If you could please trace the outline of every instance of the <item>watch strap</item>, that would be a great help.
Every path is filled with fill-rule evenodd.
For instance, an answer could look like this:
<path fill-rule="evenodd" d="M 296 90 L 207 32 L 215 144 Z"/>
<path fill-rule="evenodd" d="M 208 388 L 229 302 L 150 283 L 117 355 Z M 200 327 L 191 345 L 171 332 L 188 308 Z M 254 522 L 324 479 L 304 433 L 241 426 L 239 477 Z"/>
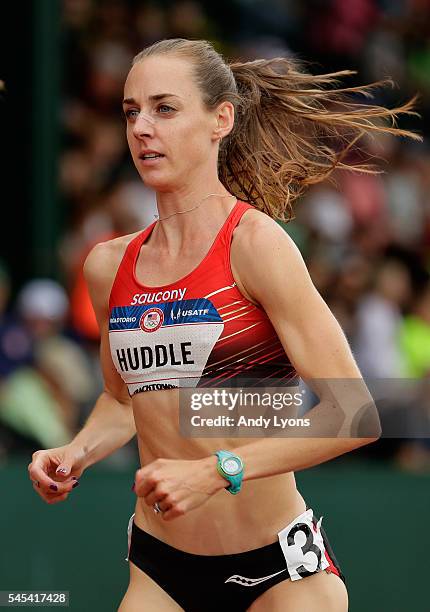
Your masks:
<path fill-rule="evenodd" d="M 218 458 L 217 466 L 217 470 L 221 476 L 230 482 L 229 486 L 224 488 L 232 494 L 236 494 L 240 492 L 243 478 L 243 463 L 242 459 L 235 454 L 230 451 L 223 450 L 219 450 L 214 453 Z M 230 475 L 225 472 L 222 468 L 222 460 L 231 457 L 238 458 L 242 464 L 242 468 L 241 472 L 235 475 Z"/>

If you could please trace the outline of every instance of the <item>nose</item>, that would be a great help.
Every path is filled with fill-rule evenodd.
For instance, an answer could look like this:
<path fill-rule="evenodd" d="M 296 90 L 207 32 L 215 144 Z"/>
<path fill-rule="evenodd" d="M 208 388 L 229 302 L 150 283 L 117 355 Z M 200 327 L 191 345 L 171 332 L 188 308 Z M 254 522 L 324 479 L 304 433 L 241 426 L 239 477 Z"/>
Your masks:
<path fill-rule="evenodd" d="M 143 111 L 140 111 L 134 123 L 133 128 L 133 133 L 137 138 L 142 137 L 149 137 L 153 136 L 155 124 L 155 119 Z"/>

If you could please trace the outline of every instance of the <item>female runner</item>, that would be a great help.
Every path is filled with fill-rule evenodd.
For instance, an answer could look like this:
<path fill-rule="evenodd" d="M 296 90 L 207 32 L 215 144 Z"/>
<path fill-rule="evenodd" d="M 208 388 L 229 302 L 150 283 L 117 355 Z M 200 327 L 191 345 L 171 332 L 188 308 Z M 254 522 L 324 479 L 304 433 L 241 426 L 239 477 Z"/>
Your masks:
<path fill-rule="evenodd" d="M 287 387 L 297 374 L 306 379 L 360 379 L 360 374 L 341 329 L 311 281 L 298 249 L 274 219 L 291 218 L 291 203 L 309 185 L 327 178 L 335 168 L 349 169 L 348 151 L 365 133 L 386 132 L 415 137 L 407 132 L 375 122 L 411 112 L 412 101 L 394 110 L 355 102 L 349 93 L 368 95 L 368 87 L 344 89 L 331 87 L 343 72 L 315 77 L 303 72 L 292 59 L 263 60 L 228 65 L 207 41 L 161 40 L 137 55 L 125 83 L 124 110 L 131 156 L 142 180 L 156 191 L 159 219 L 143 231 L 97 245 L 86 260 L 85 272 L 101 332 L 101 360 L 106 386 L 85 426 L 71 443 L 61 448 L 36 451 L 28 469 L 36 491 L 48 504 L 65 500 L 85 469 L 127 443 L 137 433 L 141 462 L 133 487 L 137 497 L 134 518 L 129 524 L 130 581 L 119 612 L 245 610 L 256 612 L 345 612 L 349 606 L 344 579 L 320 523 L 295 487 L 294 471 L 317 465 L 377 439 L 380 431 L 365 437 L 339 437 L 339 427 L 331 437 L 259 439 L 183 437 L 179 431 L 178 386 L 230 387 L 242 375 L 263 387 L 280 380 Z M 322 395 L 313 413 L 324 423 L 344 401 L 338 394 Z M 362 403 L 369 402 L 368 391 L 361 390 Z M 372 171 L 364 162 L 357 167 L 363 171 Z"/>

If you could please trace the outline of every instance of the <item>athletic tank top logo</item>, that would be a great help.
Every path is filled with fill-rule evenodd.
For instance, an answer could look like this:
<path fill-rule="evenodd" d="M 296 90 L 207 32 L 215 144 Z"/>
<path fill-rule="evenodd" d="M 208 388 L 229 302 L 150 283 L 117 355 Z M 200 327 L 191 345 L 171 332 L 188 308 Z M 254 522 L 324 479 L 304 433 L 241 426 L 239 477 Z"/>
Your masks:
<path fill-rule="evenodd" d="M 182 300 L 184 297 L 187 290 L 186 288 L 177 289 L 147 293 L 136 293 L 133 297 L 130 303 L 131 305 L 140 304 L 145 304 L 156 303 L 162 301 L 168 301 L 173 299 L 177 299 Z"/>
<path fill-rule="evenodd" d="M 158 308 L 151 308 L 141 316 L 140 321 L 140 327 L 143 331 L 150 332 L 154 332 L 162 326 L 164 318 L 164 315 L 162 310 Z"/>

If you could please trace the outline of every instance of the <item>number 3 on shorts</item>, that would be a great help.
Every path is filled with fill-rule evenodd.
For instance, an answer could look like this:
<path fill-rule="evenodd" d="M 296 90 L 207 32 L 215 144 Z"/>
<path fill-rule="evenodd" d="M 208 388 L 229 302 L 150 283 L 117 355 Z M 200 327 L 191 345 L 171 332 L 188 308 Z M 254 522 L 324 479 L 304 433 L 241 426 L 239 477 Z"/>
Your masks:
<path fill-rule="evenodd" d="M 326 558 L 325 553 L 325 548 L 320 529 L 322 518 L 318 521 L 316 528 L 313 522 L 313 509 L 309 509 L 299 516 L 290 524 L 278 533 L 279 540 L 287 565 L 291 580 L 295 581 L 304 578 L 329 567 L 329 563 Z"/>

